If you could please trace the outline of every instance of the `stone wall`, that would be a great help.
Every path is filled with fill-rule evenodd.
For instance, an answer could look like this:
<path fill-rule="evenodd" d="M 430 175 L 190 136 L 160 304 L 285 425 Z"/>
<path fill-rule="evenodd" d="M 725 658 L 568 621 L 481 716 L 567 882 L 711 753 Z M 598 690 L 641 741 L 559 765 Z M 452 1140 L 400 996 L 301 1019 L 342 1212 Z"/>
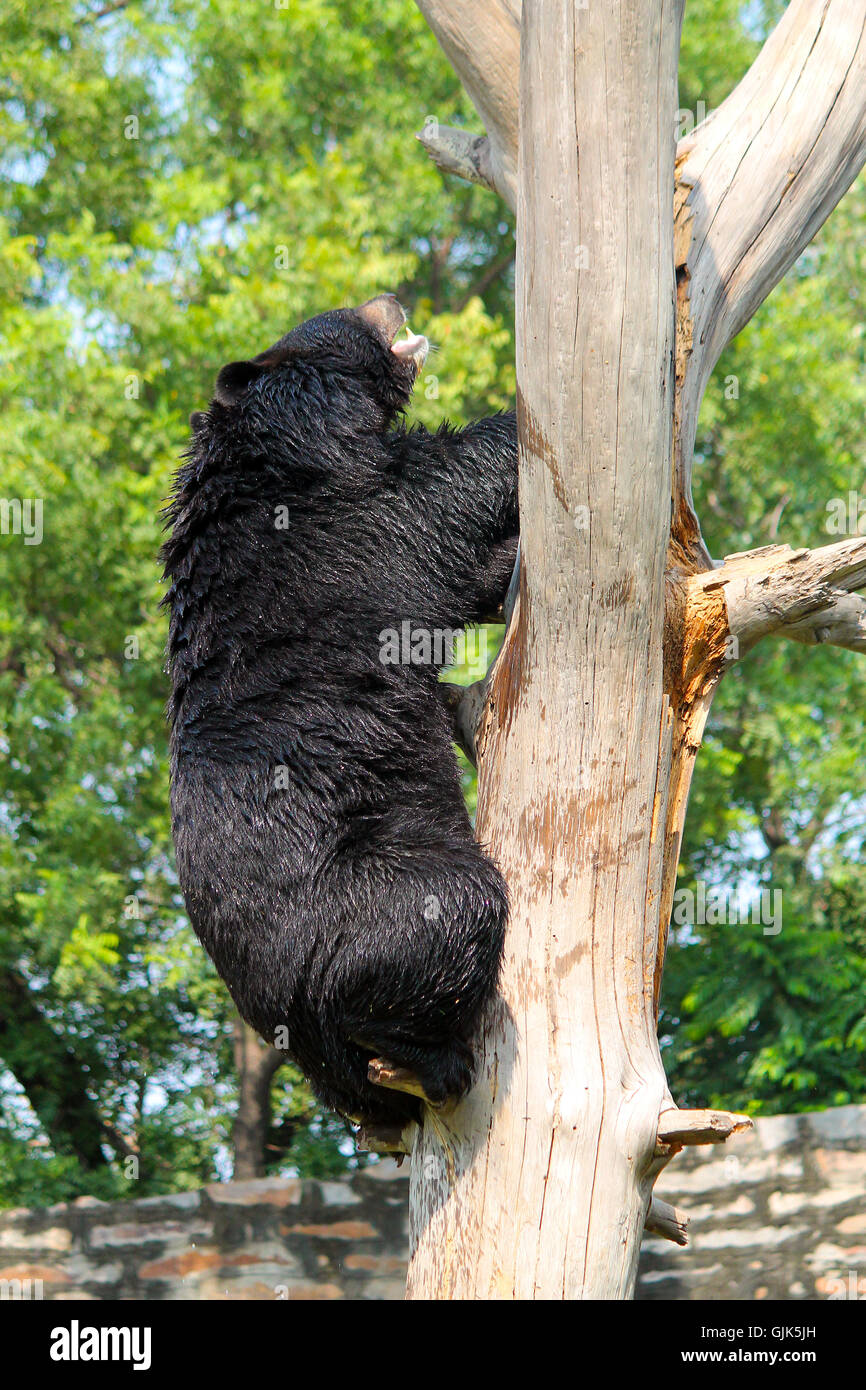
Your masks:
<path fill-rule="evenodd" d="M 0 1297 L 33 1296 L 49 1299 L 401 1299 L 407 1248 L 407 1176 L 389 1160 L 341 1181 L 264 1181 L 212 1185 L 190 1193 L 109 1204 L 88 1198 L 43 1209 L 0 1212 Z M 692 1218 L 688 1250 L 649 1237 L 644 1241 L 638 1297 L 645 1299 L 812 1299 L 866 1297 L 866 1106 L 759 1120 L 754 1133 L 718 1147 L 695 1149 L 676 1158 L 658 1181 L 658 1194 L 684 1208 Z"/>
<path fill-rule="evenodd" d="M 852 1106 L 804 1115 L 757 1119 L 754 1131 L 724 1145 L 696 1148 L 673 1159 L 655 1186 L 658 1194 L 686 1211 L 691 1218 L 689 1248 L 680 1249 L 665 1241 L 646 1237 L 642 1250 L 639 1297 L 646 1299 L 812 1299 L 866 1297 L 866 1106 Z"/>
<path fill-rule="evenodd" d="M 275 1179 L 210 1185 L 198 1191 L 108 1204 L 88 1197 L 49 1208 L 0 1212 L 0 1295 L 19 1292 L 14 1280 L 22 1281 L 21 1294 L 49 1299 L 402 1299 L 408 1238 L 407 1180 L 389 1160 L 343 1181 L 301 1181 Z"/>

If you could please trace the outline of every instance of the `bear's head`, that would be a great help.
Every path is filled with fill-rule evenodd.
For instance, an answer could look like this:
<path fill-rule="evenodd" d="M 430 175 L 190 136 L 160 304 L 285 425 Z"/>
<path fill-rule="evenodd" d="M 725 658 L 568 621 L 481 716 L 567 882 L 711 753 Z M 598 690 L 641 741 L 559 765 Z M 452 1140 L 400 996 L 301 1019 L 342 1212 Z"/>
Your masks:
<path fill-rule="evenodd" d="M 256 357 L 228 364 L 218 374 L 213 401 L 229 411 L 255 396 L 256 384 L 275 376 L 299 393 L 318 392 L 325 381 L 330 389 L 342 383 L 356 395 L 365 396 L 385 424 L 407 405 L 415 380 L 429 352 L 427 338 L 409 332 L 407 337 L 397 337 L 407 322 L 407 314 L 393 294 L 380 294 L 356 308 L 345 308 L 326 312 L 304 322 Z"/>

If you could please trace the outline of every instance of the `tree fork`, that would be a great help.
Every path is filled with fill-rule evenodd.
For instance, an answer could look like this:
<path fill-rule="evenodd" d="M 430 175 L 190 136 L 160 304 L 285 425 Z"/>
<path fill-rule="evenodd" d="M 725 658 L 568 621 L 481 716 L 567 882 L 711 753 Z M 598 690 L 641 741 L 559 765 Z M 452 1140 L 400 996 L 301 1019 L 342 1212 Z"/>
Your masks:
<path fill-rule="evenodd" d="M 559 0 L 417 0 L 483 118 L 485 137 L 429 128 L 423 143 L 440 166 L 493 188 L 518 212 L 518 402 L 522 550 L 519 595 L 497 663 L 457 716 L 463 743 L 479 753 L 478 833 L 502 866 L 513 898 L 500 995 L 482 1031 L 476 1087 L 462 1103 L 424 1125 L 412 1150 L 410 1298 L 626 1298 L 633 1290 L 641 1227 L 684 1243 L 686 1217 L 650 1196 L 658 1172 L 687 1143 L 722 1142 L 748 1124 L 745 1116 L 677 1111 L 664 1079 L 655 1032 L 664 953 L 691 776 L 715 690 L 729 665 L 770 633 L 864 650 L 866 637 L 862 540 L 802 553 L 777 545 L 714 565 L 702 539 L 690 492 L 692 455 L 700 400 L 718 356 L 803 249 L 866 160 L 866 1 L 794 0 L 741 84 L 675 151 L 673 138 L 680 3 L 670 0 L 586 8 Z"/>

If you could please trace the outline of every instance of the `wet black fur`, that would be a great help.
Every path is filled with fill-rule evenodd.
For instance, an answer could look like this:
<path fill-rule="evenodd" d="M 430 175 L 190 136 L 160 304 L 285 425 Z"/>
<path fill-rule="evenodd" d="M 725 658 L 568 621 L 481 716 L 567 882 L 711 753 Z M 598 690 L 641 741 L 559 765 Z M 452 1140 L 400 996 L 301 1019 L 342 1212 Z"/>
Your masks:
<path fill-rule="evenodd" d="M 462 1093 L 471 1081 L 471 1037 L 497 979 L 507 908 L 504 880 L 474 839 L 463 798 L 435 666 L 382 664 L 380 633 L 389 628 L 453 629 L 490 617 L 502 602 L 514 560 L 518 522 L 516 432 L 513 413 L 457 429 L 403 429 L 398 416 L 410 395 L 416 370 L 352 309 L 311 319 L 255 360 L 223 368 L 209 411 L 193 417 L 193 442 L 177 477 L 163 556 L 168 580 L 172 811 L 178 870 L 191 921 L 244 1017 L 271 1043 L 282 1039 L 326 1106 L 371 1121 L 402 1120 L 418 1113 L 412 1097 L 370 1085 L 365 1074 L 370 1056 L 382 1055 L 415 1071 L 432 1100 Z"/>

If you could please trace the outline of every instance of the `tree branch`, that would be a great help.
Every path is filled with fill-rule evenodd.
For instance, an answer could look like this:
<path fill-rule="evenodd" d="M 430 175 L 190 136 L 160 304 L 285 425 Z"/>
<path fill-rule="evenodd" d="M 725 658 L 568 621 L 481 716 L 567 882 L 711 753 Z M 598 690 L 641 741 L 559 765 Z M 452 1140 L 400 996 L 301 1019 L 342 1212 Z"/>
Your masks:
<path fill-rule="evenodd" d="M 676 496 L 691 513 L 691 460 L 699 407 L 708 378 L 725 345 L 738 333 L 816 233 L 866 161 L 866 17 L 863 6 L 846 0 L 793 0 L 746 75 L 719 108 L 678 145 L 675 212 L 678 300 Z"/>
<path fill-rule="evenodd" d="M 813 237 L 866 161 L 866 24 L 862 6 L 847 0 L 793 0 L 743 80 L 717 109 L 676 147 L 675 258 L 678 272 L 677 311 L 673 560 L 688 572 L 709 567 L 710 561 L 694 514 L 691 490 L 691 464 L 699 407 L 709 376 L 725 346 L 741 329 Z M 521 0 L 476 0 L 470 8 L 461 0 L 417 0 L 485 124 L 488 137 L 450 130 L 445 142 L 423 141 L 440 167 L 495 189 L 513 209 L 516 201 Z"/>
<path fill-rule="evenodd" d="M 79 26 L 83 26 L 91 24 L 125 9 L 131 0 L 114 0 L 114 2 L 106 4 L 98 10 L 81 16 L 75 23 Z"/>
<path fill-rule="evenodd" d="M 688 1246 L 687 1229 L 691 1220 L 686 1213 L 653 1195 L 644 1226 L 644 1231 L 672 1241 L 679 1246 Z"/>
<path fill-rule="evenodd" d="M 753 1128 L 752 1121 L 747 1115 L 713 1110 L 683 1110 L 672 1108 L 662 1112 L 659 1119 L 657 1142 L 664 1152 L 668 1146 L 689 1146 L 725 1142 L 728 1138 Z"/>
<path fill-rule="evenodd" d="M 818 645 L 827 644 L 858 652 L 866 652 L 866 599 L 858 595 L 837 591 L 833 601 L 824 608 L 795 623 L 788 624 L 780 630 L 780 635 L 807 645 Z"/>
<path fill-rule="evenodd" d="M 479 113 L 487 134 L 488 147 L 483 156 L 484 179 L 476 179 L 495 189 L 514 210 L 516 203 L 518 128 L 518 98 L 521 0 L 474 0 L 470 5 L 464 0 L 418 0 L 419 7 Z M 461 175 L 472 177 L 472 160 L 466 165 L 470 172 Z"/>
<path fill-rule="evenodd" d="M 767 634 L 778 633 L 808 644 L 827 643 L 842 645 L 854 650 L 866 650 L 866 601 L 848 592 L 866 585 L 866 538 L 858 537 L 814 550 L 794 550 L 784 544 L 728 556 L 719 568 L 691 577 L 686 587 L 686 608 L 696 604 L 703 609 L 706 600 L 722 595 L 725 611 L 717 610 L 726 630 L 723 639 L 726 665 L 742 656 Z"/>
<path fill-rule="evenodd" d="M 425 126 L 416 137 L 438 167 L 445 173 L 455 175 L 467 181 L 480 184 L 496 192 L 491 165 L 490 142 L 486 136 L 473 135 L 460 128 L 442 125 L 434 121 Z"/>

